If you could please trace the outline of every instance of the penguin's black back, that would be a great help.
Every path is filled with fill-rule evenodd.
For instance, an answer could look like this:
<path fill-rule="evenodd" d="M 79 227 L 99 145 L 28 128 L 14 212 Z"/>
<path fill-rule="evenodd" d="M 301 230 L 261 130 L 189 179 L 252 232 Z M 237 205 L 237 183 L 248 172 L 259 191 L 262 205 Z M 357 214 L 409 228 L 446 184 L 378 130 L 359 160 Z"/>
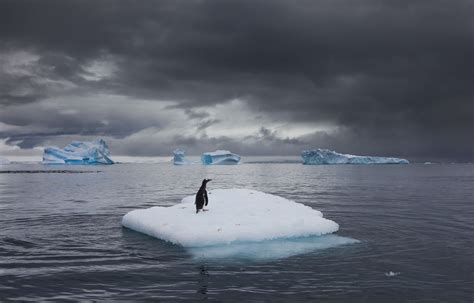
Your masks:
<path fill-rule="evenodd" d="M 195 198 L 196 212 L 196 213 L 200 212 L 198 211 L 203 208 L 206 203 L 207 206 L 207 201 L 206 180 L 204 180 L 200 188 L 197 193 Z"/>
<path fill-rule="evenodd" d="M 197 212 L 201 209 L 202 209 L 205 203 L 205 193 L 206 189 L 200 188 L 196 195 L 195 203 L 196 205 L 196 212 Z"/>

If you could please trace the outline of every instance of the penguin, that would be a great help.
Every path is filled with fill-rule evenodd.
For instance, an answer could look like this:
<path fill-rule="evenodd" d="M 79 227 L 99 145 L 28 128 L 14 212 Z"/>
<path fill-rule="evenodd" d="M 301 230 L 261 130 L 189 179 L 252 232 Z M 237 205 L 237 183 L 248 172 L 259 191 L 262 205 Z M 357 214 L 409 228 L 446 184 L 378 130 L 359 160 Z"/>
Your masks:
<path fill-rule="evenodd" d="M 196 210 L 196 214 L 198 213 L 200 209 L 203 209 L 203 207 L 208 205 L 208 197 L 206 188 L 206 184 L 212 179 L 204 179 L 202 182 L 202 184 L 197 193 L 195 199 Z"/>

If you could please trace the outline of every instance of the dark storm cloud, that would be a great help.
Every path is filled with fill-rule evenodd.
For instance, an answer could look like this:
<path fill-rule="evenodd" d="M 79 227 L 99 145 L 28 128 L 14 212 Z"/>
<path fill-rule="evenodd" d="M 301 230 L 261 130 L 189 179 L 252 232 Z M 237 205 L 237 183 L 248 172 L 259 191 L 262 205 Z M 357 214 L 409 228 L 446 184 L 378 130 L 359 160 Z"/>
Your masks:
<path fill-rule="evenodd" d="M 196 125 L 197 130 L 204 130 L 212 125 L 216 124 L 222 121 L 218 119 L 209 119 L 207 120 L 203 120 L 199 122 L 197 126 Z"/>
<path fill-rule="evenodd" d="M 186 109 L 185 112 L 186 115 L 191 119 L 202 119 L 206 118 L 210 116 L 210 114 L 204 111 L 198 111 L 190 109 Z"/>
<path fill-rule="evenodd" d="M 1 74 L 0 106 L 33 102 L 58 93 L 36 80 L 43 78 L 68 81 L 77 85 L 75 94 L 86 94 L 92 91 L 107 91 L 132 97 L 176 101 L 175 108 L 182 108 L 189 118 L 197 121 L 197 128 L 205 129 L 217 120 L 198 108 L 222 103 L 238 98 L 248 103 L 250 108 L 277 121 L 324 124 L 340 129 L 332 134 L 316 132 L 303 138 L 288 138 L 286 143 L 265 127 L 256 137 L 272 146 L 289 144 L 298 150 L 303 144 L 341 149 L 346 152 L 387 153 L 396 155 L 445 157 L 473 161 L 474 153 L 471 136 L 474 130 L 474 3 L 469 0 L 442 1 L 340 0 L 306 1 L 48 1 L 0 1 L 0 38 L 4 49 L 32 51 L 40 56 L 37 66 L 54 68 L 31 71 L 26 75 Z M 86 63 L 106 56 L 118 65 L 118 72 L 110 79 L 93 82 L 84 80 Z M 98 121 L 90 121 L 90 134 L 107 134 L 121 123 L 111 117 L 109 127 L 103 128 Z M 130 129 L 121 132 L 129 134 L 154 124 L 130 122 Z M 226 143 L 234 146 L 232 139 L 206 139 L 209 145 Z M 70 128 L 69 133 L 81 133 L 83 126 L 67 126 L 69 121 L 56 122 Z M 257 147 L 246 146 L 248 153 L 261 153 Z M 18 85 L 28 87 L 20 94 L 15 91 Z M 3 116 L 1 122 L 13 120 Z"/>

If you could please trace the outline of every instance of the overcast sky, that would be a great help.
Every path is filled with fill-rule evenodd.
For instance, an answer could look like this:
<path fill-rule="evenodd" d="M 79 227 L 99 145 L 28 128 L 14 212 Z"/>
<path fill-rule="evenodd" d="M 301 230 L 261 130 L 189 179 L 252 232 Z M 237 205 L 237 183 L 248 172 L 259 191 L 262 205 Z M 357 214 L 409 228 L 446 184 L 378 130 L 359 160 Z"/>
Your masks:
<path fill-rule="evenodd" d="M 399 0 L 225 1 L 126 1 L 0 0 L 0 155 L 41 155 L 43 147 L 51 145 L 64 146 L 72 140 L 86 140 L 102 137 L 110 144 L 112 155 L 159 156 L 170 155 L 174 148 L 181 147 L 195 155 L 215 149 L 228 149 L 243 155 L 299 155 L 303 149 L 322 147 L 353 154 L 399 156 L 411 159 L 444 159 L 448 161 L 474 161 L 474 2 L 459 0 Z"/>

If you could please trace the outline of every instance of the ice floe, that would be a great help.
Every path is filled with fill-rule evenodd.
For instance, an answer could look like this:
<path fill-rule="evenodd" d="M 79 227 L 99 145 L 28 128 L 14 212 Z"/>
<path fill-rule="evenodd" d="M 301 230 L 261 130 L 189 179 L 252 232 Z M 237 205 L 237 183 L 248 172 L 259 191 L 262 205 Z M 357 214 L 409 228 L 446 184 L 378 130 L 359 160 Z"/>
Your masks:
<path fill-rule="evenodd" d="M 217 150 L 213 152 L 207 152 L 202 154 L 201 159 L 203 165 L 228 165 L 239 164 L 241 159 L 242 158 L 238 155 L 226 150 Z"/>
<path fill-rule="evenodd" d="M 322 213 L 302 204 L 291 201 L 279 196 L 268 194 L 254 190 L 240 189 L 217 189 L 208 192 L 209 200 L 208 211 L 195 214 L 194 195 L 183 198 L 182 203 L 169 207 L 154 207 L 146 209 L 134 210 L 126 214 L 122 220 L 122 225 L 133 230 L 167 241 L 187 247 L 199 247 L 234 243 L 251 242 L 287 238 L 293 238 L 322 235 L 337 232 L 339 225 L 333 221 L 323 218 Z"/>
<path fill-rule="evenodd" d="M 315 165 L 334 164 L 407 164 L 410 162 L 406 159 L 387 157 L 363 156 L 358 156 L 354 155 L 337 153 L 337 152 L 326 149 L 317 149 L 313 150 L 307 150 L 303 151 L 301 155 L 303 159 L 303 164 Z"/>
<path fill-rule="evenodd" d="M 63 149 L 56 147 L 51 147 L 45 148 L 43 156 L 43 164 L 78 164 L 82 165 L 89 164 L 113 164 L 114 162 L 110 157 L 110 153 L 109 148 L 105 141 L 101 139 L 99 139 L 89 142 L 74 141 Z"/>
<path fill-rule="evenodd" d="M 180 148 L 173 150 L 173 164 L 176 165 L 186 165 L 191 164 L 191 161 L 187 160 L 185 156 L 185 151 L 182 149 L 178 149 Z"/>
<path fill-rule="evenodd" d="M 400 273 L 401 272 L 396 272 L 390 271 L 385 273 L 384 272 L 385 276 L 389 277 L 393 277 L 399 275 Z"/>

